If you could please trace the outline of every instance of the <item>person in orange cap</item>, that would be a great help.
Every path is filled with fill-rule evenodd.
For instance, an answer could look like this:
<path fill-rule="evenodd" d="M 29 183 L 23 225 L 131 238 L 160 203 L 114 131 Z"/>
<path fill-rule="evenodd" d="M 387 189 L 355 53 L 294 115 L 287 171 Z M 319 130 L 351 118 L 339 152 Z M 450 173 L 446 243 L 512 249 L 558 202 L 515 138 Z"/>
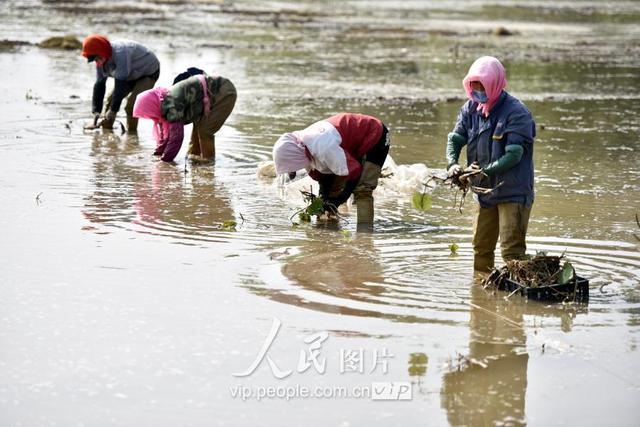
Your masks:
<path fill-rule="evenodd" d="M 146 47 L 136 42 L 128 40 L 110 41 L 104 36 L 94 34 L 87 37 L 83 43 L 82 54 L 90 62 L 95 61 L 96 65 L 97 75 L 93 90 L 92 105 L 92 112 L 94 116 L 94 124 L 97 124 L 103 109 L 103 104 L 106 87 L 106 81 L 108 77 L 113 77 L 115 81 L 114 88 L 107 98 L 103 119 L 100 123 L 103 128 L 112 128 L 118 111 L 124 98 L 129 96 L 125 107 L 127 115 L 127 131 L 134 134 L 137 130 L 138 119 L 133 116 L 133 108 L 137 95 L 146 90 L 153 88 L 159 76 L 160 64 L 155 54 Z"/>

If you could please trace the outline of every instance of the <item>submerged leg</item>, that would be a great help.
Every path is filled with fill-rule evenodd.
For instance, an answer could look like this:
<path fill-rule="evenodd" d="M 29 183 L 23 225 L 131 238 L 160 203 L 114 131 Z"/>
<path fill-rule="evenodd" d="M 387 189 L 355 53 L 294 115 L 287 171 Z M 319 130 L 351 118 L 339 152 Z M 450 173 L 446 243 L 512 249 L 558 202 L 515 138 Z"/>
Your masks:
<path fill-rule="evenodd" d="M 133 116 L 133 109 L 137 96 L 144 91 L 148 90 L 153 88 L 157 78 L 155 80 L 152 76 L 148 76 L 139 79 L 136 81 L 128 97 L 127 102 L 125 106 L 125 110 L 127 117 L 127 131 L 130 133 L 137 133 L 138 119 Z"/>
<path fill-rule="evenodd" d="M 200 156 L 201 151 L 200 148 L 200 141 L 198 129 L 199 121 L 193 123 L 192 134 L 191 132 L 191 137 L 188 149 L 188 154 L 191 156 Z"/>
<path fill-rule="evenodd" d="M 358 231 L 369 231 L 373 229 L 374 215 L 374 200 L 372 195 L 372 191 L 363 189 L 363 190 L 355 189 L 354 194 L 357 210 L 357 227 Z"/>
<path fill-rule="evenodd" d="M 214 159 L 215 155 L 215 135 L 211 133 L 203 133 L 199 135 L 199 143 L 201 156 L 204 161 L 210 161 Z"/>
<path fill-rule="evenodd" d="M 519 203 L 506 203 L 498 205 L 500 242 L 502 257 L 504 261 L 523 258 L 526 252 L 526 236 L 531 208 Z"/>
<path fill-rule="evenodd" d="M 215 155 L 215 139 L 214 135 L 222 126 L 234 108 L 237 97 L 235 88 L 230 81 L 225 80 L 222 84 L 217 95 L 211 99 L 212 104 L 209 113 L 201 119 L 198 123 L 197 129 L 200 142 L 200 154 L 204 160 L 212 160 Z"/>
<path fill-rule="evenodd" d="M 494 266 L 494 253 L 499 233 L 499 219 L 497 207 L 485 208 L 478 206 L 474 217 L 473 238 L 472 242 L 474 251 L 474 270 L 478 272 L 489 272 Z"/>
<path fill-rule="evenodd" d="M 358 228 L 363 230 L 372 229 L 374 220 L 374 202 L 372 193 L 377 186 L 381 171 L 381 166 L 371 162 L 365 161 L 360 181 L 354 192 L 357 209 L 357 220 Z"/>

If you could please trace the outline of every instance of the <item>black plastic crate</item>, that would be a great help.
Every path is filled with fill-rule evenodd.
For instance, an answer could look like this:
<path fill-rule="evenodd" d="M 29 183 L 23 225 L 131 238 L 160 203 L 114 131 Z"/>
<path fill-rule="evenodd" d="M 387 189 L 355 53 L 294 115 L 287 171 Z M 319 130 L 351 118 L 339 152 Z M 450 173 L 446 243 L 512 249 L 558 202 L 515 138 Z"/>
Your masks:
<path fill-rule="evenodd" d="M 517 293 L 530 299 L 541 301 L 549 301 L 560 302 L 565 301 L 588 302 L 589 298 L 589 281 L 584 278 L 576 276 L 574 280 L 565 284 L 555 284 L 538 287 L 529 287 L 521 284 L 508 278 L 503 279 L 498 285 L 498 289 L 511 293 Z"/>

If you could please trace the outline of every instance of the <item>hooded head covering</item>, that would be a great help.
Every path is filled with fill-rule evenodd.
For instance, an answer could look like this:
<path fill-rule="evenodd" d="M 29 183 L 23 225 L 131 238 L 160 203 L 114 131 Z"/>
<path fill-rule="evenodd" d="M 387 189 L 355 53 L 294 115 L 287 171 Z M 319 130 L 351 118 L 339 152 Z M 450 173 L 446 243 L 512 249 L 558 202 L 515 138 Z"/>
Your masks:
<path fill-rule="evenodd" d="M 484 56 L 477 59 L 471 66 L 466 76 L 463 80 L 463 85 L 469 98 L 472 99 L 472 91 L 471 82 L 478 81 L 484 86 L 488 101 L 485 103 L 479 103 L 477 110 L 482 112 L 487 118 L 491 109 L 499 99 L 503 89 L 506 87 L 507 83 L 505 69 L 498 59 L 490 56 Z"/>
<path fill-rule="evenodd" d="M 144 118 L 153 120 L 155 125 L 153 129 L 154 137 L 159 141 L 161 134 L 161 122 L 166 121 L 162 116 L 161 107 L 161 103 L 164 97 L 168 93 L 168 89 L 163 87 L 155 87 L 155 88 L 147 90 L 139 94 L 136 98 L 133 110 L 133 116 L 137 118 Z"/>
<path fill-rule="evenodd" d="M 273 148 L 273 157 L 277 174 L 290 173 L 307 167 L 310 163 L 310 161 L 306 154 L 304 145 L 303 145 L 301 140 L 293 133 L 285 133 L 278 139 Z"/>
<path fill-rule="evenodd" d="M 89 36 L 84 40 L 82 48 L 82 55 L 87 58 L 91 63 L 95 56 L 100 56 L 109 60 L 112 56 L 112 48 L 110 43 L 106 37 L 99 35 L 94 34 Z"/>
<path fill-rule="evenodd" d="M 183 80 L 195 75 L 205 74 L 203 70 L 195 67 L 189 67 L 186 71 L 177 75 L 174 79 L 173 83 L 174 85 L 178 83 Z"/>

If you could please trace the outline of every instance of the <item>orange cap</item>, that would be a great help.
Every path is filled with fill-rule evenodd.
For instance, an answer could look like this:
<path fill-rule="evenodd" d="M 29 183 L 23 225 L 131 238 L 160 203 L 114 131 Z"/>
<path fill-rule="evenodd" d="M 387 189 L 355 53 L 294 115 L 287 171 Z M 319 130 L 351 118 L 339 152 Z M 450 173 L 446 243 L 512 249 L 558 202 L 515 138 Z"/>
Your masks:
<path fill-rule="evenodd" d="M 107 59 L 110 59 L 112 55 L 112 49 L 111 45 L 109 41 L 106 37 L 99 35 L 94 34 L 89 36 L 84 40 L 82 48 L 82 56 L 89 58 L 92 56 L 100 56 Z"/>

